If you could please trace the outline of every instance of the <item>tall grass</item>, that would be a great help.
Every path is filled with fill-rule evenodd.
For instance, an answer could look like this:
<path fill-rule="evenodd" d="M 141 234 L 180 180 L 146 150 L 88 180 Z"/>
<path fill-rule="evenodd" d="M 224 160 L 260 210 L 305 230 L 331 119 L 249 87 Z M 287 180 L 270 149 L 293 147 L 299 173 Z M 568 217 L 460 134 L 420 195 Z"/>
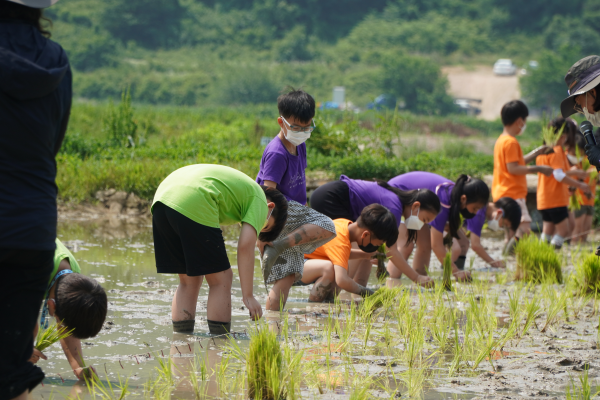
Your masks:
<path fill-rule="evenodd" d="M 517 265 L 515 279 L 522 280 L 527 282 L 540 283 L 544 282 L 551 283 L 562 283 L 563 280 L 561 266 L 561 260 L 559 256 L 555 251 L 553 246 L 549 244 L 539 240 L 536 236 L 531 234 L 523 237 L 517 244 L 515 250 Z"/>

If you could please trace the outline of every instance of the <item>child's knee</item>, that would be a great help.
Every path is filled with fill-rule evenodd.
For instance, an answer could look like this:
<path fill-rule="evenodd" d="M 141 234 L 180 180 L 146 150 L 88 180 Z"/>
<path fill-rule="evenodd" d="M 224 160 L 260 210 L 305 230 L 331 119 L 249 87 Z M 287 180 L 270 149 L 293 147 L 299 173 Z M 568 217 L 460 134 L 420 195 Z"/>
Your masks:
<path fill-rule="evenodd" d="M 231 288 L 232 284 L 233 277 L 233 273 L 231 268 L 227 269 L 227 270 L 205 276 L 209 287 L 227 287 Z"/>
<path fill-rule="evenodd" d="M 334 282 L 335 278 L 335 271 L 333 263 L 330 262 L 324 267 L 323 272 L 323 279 L 326 280 L 330 282 Z"/>

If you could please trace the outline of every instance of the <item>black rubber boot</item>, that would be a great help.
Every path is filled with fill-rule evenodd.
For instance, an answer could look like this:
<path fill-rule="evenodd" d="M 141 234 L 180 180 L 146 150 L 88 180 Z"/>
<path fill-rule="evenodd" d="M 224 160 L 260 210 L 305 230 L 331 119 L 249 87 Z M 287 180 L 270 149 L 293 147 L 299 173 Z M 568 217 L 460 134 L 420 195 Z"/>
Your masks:
<path fill-rule="evenodd" d="M 193 333 L 194 331 L 195 320 L 185 320 L 181 321 L 172 321 L 173 325 L 173 332 L 176 333 Z"/>
<path fill-rule="evenodd" d="M 231 322 L 222 322 L 207 320 L 208 325 L 210 334 L 217 335 L 224 335 L 229 333 L 231 329 Z"/>

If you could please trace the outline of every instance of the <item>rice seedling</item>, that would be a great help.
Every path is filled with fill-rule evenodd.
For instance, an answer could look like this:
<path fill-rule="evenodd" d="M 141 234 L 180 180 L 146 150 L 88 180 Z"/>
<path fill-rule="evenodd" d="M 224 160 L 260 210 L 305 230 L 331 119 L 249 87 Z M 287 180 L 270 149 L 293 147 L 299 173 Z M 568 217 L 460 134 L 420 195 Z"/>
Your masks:
<path fill-rule="evenodd" d="M 579 263 L 574 263 L 575 267 L 574 273 L 572 276 L 575 289 L 579 295 L 594 294 L 600 290 L 600 258 L 594 254 L 590 254 L 582 259 Z"/>
<path fill-rule="evenodd" d="M 596 397 L 600 394 L 600 390 L 593 393 L 589 380 L 588 371 L 589 373 L 589 367 L 585 367 L 584 371 L 579 377 L 579 385 L 576 384 L 572 376 L 570 376 L 570 383 L 566 390 L 566 400 L 589 400 Z"/>
<path fill-rule="evenodd" d="M 206 355 L 202 357 L 198 354 L 194 354 L 194 360 L 192 364 L 192 368 L 189 375 L 189 380 L 192 387 L 193 392 L 195 399 L 200 399 L 204 397 L 208 388 L 208 371 Z"/>
<path fill-rule="evenodd" d="M 40 329 L 37 334 L 36 341 L 34 347 L 41 352 L 42 352 L 47 348 L 60 341 L 68 337 L 73 333 L 73 329 L 66 331 L 67 327 L 62 327 L 57 324 L 49 326 L 47 330 Z"/>
<path fill-rule="evenodd" d="M 452 274 L 452 259 L 451 252 L 447 252 L 443 263 L 443 287 L 448 291 L 452 291 L 452 280 L 451 282 Z"/>
<path fill-rule="evenodd" d="M 526 235 L 517 244 L 515 249 L 517 264 L 515 279 L 528 282 L 539 283 L 545 282 L 554 283 L 563 283 L 561 264 L 561 260 L 558 255 L 554 250 L 553 246 L 537 239 L 536 235 Z"/>
<path fill-rule="evenodd" d="M 155 358 L 160 366 L 155 367 L 155 370 L 158 374 L 156 383 L 169 387 L 175 384 L 175 377 L 173 371 L 175 367 L 172 359 L 170 356 L 165 360 L 157 355 L 156 354 Z"/>
<path fill-rule="evenodd" d="M 364 318 L 369 319 L 378 308 L 384 307 L 385 311 L 389 310 L 393 305 L 400 294 L 405 290 L 401 287 L 391 288 L 384 286 L 377 290 L 374 294 L 365 298 L 362 303 L 361 312 L 361 316 Z"/>
<path fill-rule="evenodd" d="M 129 377 L 124 382 L 121 376 L 117 374 L 118 384 L 113 384 L 107 376 L 105 384 L 98 376 L 94 374 L 91 378 L 85 378 L 85 382 L 88 390 L 92 397 L 99 397 L 105 400 L 123 400 L 129 393 Z"/>
<path fill-rule="evenodd" d="M 409 368 L 408 370 L 401 374 L 401 378 L 404 383 L 406 387 L 407 393 L 408 398 L 421 398 L 423 394 L 424 384 L 426 379 L 428 375 L 428 368 L 421 367 L 423 368 Z"/>
<path fill-rule="evenodd" d="M 558 321 L 558 318 L 560 311 L 565 311 L 567 299 L 569 295 L 569 291 L 565 290 L 559 295 L 556 290 L 550 286 L 547 286 L 546 291 L 546 298 L 548 302 L 547 318 L 545 324 L 541 330 L 541 332 L 545 332 L 551 325 Z"/>
<path fill-rule="evenodd" d="M 377 263 L 376 276 L 380 282 L 384 281 L 389 275 L 386 266 L 386 261 L 390 258 L 387 255 L 387 246 L 383 243 L 378 249 L 376 255 Z"/>
<path fill-rule="evenodd" d="M 542 124 L 542 137 L 544 144 L 550 147 L 555 147 L 558 141 L 564 132 L 565 124 L 562 125 L 560 129 L 556 130 L 551 126 L 549 125 L 549 121 L 544 117 Z"/>
<path fill-rule="evenodd" d="M 522 330 L 519 336 L 521 338 L 525 336 L 533 323 L 535 323 L 535 319 L 539 316 L 541 312 L 540 299 L 539 295 L 535 294 L 531 299 L 525 301 L 525 322 Z"/>

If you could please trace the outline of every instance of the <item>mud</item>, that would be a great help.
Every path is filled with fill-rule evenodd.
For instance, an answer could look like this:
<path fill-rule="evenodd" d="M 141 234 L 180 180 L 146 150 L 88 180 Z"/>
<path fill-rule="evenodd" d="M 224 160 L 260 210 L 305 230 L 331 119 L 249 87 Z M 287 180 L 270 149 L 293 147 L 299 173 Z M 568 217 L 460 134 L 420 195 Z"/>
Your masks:
<path fill-rule="evenodd" d="M 171 398 L 195 398 L 188 376 L 196 354 L 203 354 L 210 370 L 217 370 L 226 354 L 226 339 L 209 337 L 206 316 L 207 286 L 203 285 L 198 300 L 194 335 L 172 334 L 170 304 L 178 282 L 175 275 L 156 275 L 150 221 L 143 218 L 84 218 L 84 214 L 74 215 L 61 214 L 58 237 L 74 252 L 84 273 L 98 280 L 107 290 L 109 301 L 108 317 L 99 335 L 82 343 L 86 362 L 95 366 L 102 378 L 118 384 L 118 376 L 129 379 L 129 391 L 139 399 L 146 392 L 145 385 L 156 374 L 157 358 L 173 357 L 177 379 Z M 427 399 L 463 398 L 502 399 L 565 398 L 565 391 L 587 368 L 593 388 L 600 382 L 600 360 L 598 356 L 598 313 L 592 301 L 541 333 L 547 315 L 543 312 L 522 340 L 509 341 L 502 350 L 492 354 L 493 370 L 489 361 L 483 361 L 475 371 L 468 368 L 450 377 L 444 364 L 432 364 L 431 376 L 424 385 L 423 397 Z M 340 317 L 330 304 L 308 303 L 309 287 L 292 287 L 285 313 L 267 312 L 263 316 L 274 329 L 281 330 L 284 313 L 289 323 L 289 332 L 299 349 L 304 348 L 307 362 L 328 353 L 333 366 L 342 365 L 342 356 L 335 356 L 339 349 L 339 334 L 325 339 L 323 325 Z M 88 388 L 76 381 L 60 347 L 56 345 L 47 350 L 48 360 L 39 364 L 47 374 L 46 381 L 29 396 L 33 399 L 64 398 L 71 396 L 89 397 Z M 509 321 L 509 294 L 514 284 L 510 279 L 514 271 L 514 259 L 507 259 L 508 271 L 489 267 L 470 250 L 465 267 L 473 270 L 476 279 L 492 282 L 491 290 L 500 297 L 495 311 L 501 326 Z M 408 367 L 378 351 L 367 352 L 348 352 L 357 374 L 388 379 L 392 386 L 391 373 L 403 374 Z M 330 386 L 303 386 L 299 397 L 310 399 L 348 399 L 353 389 L 335 384 L 343 381 L 341 373 L 333 370 L 319 378 Z M 239 280 L 234 265 L 234 286 L 232 290 L 232 323 L 233 339 L 241 346 L 247 346 L 250 321 L 242 301 Z M 493 257 L 501 258 L 503 237 L 483 235 L 482 243 Z M 254 294 L 264 307 L 266 299 L 258 260 L 255 267 Z M 207 384 L 207 398 L 229 398 L 214 375 Z M 230 261 L 235 265 L 236 229 L 224 231 Z M 377 330 L 383 323 L 377 321 L 366 347 L 377 348 L 387 339 Z M 418 301 L 420 290 L 404 280 L 387 280 L 389 286 L 403 286 L 410 290 L 412 301 Z M 370 398 L 390 398 L 390 392 L 374 386 L 369 392 Z M 360 299 L 343 292 L 340 296 L 342 307 Z M 440 285 L 441 268 L 434 261 L 431 270 Z M 396 397 L 407 398 L 405 386 L 398 385 Z M 563 248 L 566 261 L 571 259 L 571 249 Z M 373 272 L 368 287 L 378 286 Z M 569 261 L 563 271 L 567 274 L 573 269 Z M 314 344 L 329 342 L 325 349 Z M 591 246 L 579 251 L 591 251 Z M 455 303 L 458 309 L 466 305 Z"/>

